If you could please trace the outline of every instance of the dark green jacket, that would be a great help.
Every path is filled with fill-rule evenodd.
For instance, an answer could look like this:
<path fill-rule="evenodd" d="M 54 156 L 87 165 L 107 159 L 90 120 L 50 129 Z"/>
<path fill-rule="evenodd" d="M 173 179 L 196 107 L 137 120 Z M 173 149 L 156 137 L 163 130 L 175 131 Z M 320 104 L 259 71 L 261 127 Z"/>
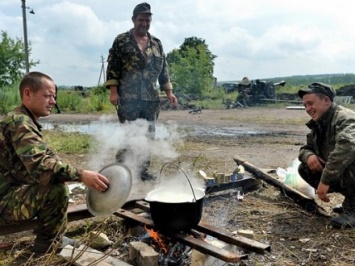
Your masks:
<path fill-rule="evenodd" d="M 321 179 L 322 183 L 329 185 L 343 178 L 351 178 L 355 181 L 355 112 L 342 106 L 338 106 L 333 103 L 326 113 L 325 113 L 318 122 L 311 120 L 306 125 L 312 130 L 307 136 L 307 144 L 301 147 L 299 155 L 299 160 L 305 164 L 310 155 L 314 154 L 322 158 L 326 163 Z"/>
<path fill-rule="evenodd" d="M 14 186 L 35 185 L 40 184 L 46 186 L 56 182 L 74 181 L 78 181 L 82 170 L 67 164 L 62 163 L 60 159 L 47 145 L 43 138 L 41 131 L 41 127 L 27 108 L 22 105 L 6 115 L 6 116 L 0 123 L 0 212 L 6 204 L 4 201 L 4 196 L 9 197 L 7 194 L 9 189 Z"/>
<path fill-rule="evenodd" d="M 112 47 L 109 51 L 107 71 L 107 80 L 104 86 L 108 87 L 112 85 L 118 86 L 118 92 L 121 101 L 137 100 L 154 101 L 159 101 L 159 92 L 157 88 L 157 81 L 160 85 L 160 90 L 164 91 L 164 90 L 172 88 L 170 81 L 167 64 L 162 45 L 159 39 L 149 34 L 149 41 L 146 50 L 146 58 L 140 50 L 131 30 L 127 32 L 119 35 L 114 40 Z"/>

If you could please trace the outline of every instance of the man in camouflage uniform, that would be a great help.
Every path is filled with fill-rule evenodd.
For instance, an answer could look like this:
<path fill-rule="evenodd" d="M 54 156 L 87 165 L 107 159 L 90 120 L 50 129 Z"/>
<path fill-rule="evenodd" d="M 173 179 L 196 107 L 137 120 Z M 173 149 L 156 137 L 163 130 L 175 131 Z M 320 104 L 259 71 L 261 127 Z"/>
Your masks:
<path fill-rule="evenodd" d="M 235 101 L 244 107 L 248 107 L 250 105 L 251 91 L 251 83 L 248 77 L 244 77 L 240 83 L 238 83 L 238 95 Z"/>
<path fill-rule="evenodd" d="M 302 99 L 306 111 L 312 118 L 307 124 L 311 131 L 307 136 L 307 144 L 301 147 L 299 154 L 300 165 L 299 170 L 300 175 L 312 186 L 316 189 L 318 196 L 322 201 L 329 202 L 328 193 L 335 192 L 341 193 L 345 197 L 341 208 L 333 209 L 340 213 L 340 215 L 329 220 L 333 226 L 342 228 L 351 227 L 355 227 L 355 112 L 341 106 L 336 105 L 333 101 L 336 94 L 334 89 L 329 85 L 322 83 L 312 83 L 307 88 L 299 90 L 298 94 Z"/>
<path fill-rule="evenodd" d="M 0 123 L 0 223 L 10 223 L 21 220 L 29 220 L 37 218 L 38 228 L 36 232 L 36 237 L 33 247 L 33 251 L 43 253 L 53 249 L 55 243 L 59 242 L 63 248 L 66 244 L 77 245 L 75 241 L 63 236 L 67 222 L 67 212 L 69 193 L 65 181 L 80 181 L 89 187 L 103 192 L 107 189 L 108 179 L 100 174 L 92 171 L 80 169 L 62 162 L 58 156 L 49 148 L 43 138 L 40 125 L 37 121 L 39 117 L 48 116 L 55 105 L 55 86 L 53 80 L 48 76 L 39 72 L 31 72 L 22 79 L 19 87 L 22 104 L 6 115 Z"/>
<path fill-rule="evenodd" d="M 157 38 L 148 32 L 152 18 L 150 5 L 146 3 L 140 3 L 134 9 L 132 19 L 134 28 L 117 36 L 114 41 L 112 47 L 109 51 L 107 73 L 107 80 L 105 85 L 110 91 L 109 99 L 112 104 L 118 107 L 117 112 L 120 123 L 124 123 L 127 121 L 133 121 L 139 119 L 144 119 L 150 122 L 149 130 L 149 136 L 153 139 L 155 135 L 155 122 L 159 113 L 159 92 L 157 88 L 157 80 L 160 85 L 160 90 L 165 92 L 169 100 L 173 105 L 177 105 L 177 100 L 172 91 L 172 85 L 170 81 L 167 64 L 161 41 Z M 146 180 L 154 178 L 148 173 L 149 161 L 142 168 L 141 179 Z M 124 151 L 120 150 L 116 156 L 116 161 L 122 161 L 124 156 Z"/>

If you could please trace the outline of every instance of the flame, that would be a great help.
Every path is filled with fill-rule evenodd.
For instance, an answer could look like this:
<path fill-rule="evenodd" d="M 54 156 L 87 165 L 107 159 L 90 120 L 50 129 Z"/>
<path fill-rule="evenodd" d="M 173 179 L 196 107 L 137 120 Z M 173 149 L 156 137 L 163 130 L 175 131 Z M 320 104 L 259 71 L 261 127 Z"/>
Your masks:
<path fill-rule="evenodd" d="M 158 244 L 161 249 L 164 253 L 165 254 L 169 253 L 168 252 L 168 249 L 166 244 L 165 243 L 163 239 L 159 234 L 158 231 L 154 230 L 155 229 L 150 229 L 145 226 L 145 228 L 149 234 Z"/>

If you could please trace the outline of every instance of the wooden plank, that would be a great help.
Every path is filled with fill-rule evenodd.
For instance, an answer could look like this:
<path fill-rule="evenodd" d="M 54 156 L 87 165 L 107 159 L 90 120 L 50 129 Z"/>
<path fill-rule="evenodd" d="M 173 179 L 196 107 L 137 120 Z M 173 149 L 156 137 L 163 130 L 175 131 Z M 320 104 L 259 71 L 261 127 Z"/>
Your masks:
<path fill-rule="evenodd" d="M 286 109 L 289 110 L 305 110 L 305 107 L 300 105 L 301 106 L 287 106 Z"/>
<path fill-rule="evenodd" d="M 353 96 L 337 96 L 334 98 L 334 102 L 338 104 L 350 104 L 352 100 Z"/>

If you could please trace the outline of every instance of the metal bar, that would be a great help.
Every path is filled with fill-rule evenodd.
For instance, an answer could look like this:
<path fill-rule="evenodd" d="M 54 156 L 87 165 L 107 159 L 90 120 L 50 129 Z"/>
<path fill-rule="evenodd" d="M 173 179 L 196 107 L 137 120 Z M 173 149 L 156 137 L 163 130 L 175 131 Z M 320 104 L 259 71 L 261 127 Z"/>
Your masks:
<path fill-rule="evenodd" d="M 244 166 L 246 170 L 255 175 L 255 177 L 261 179 L 270 184 L 274 186 L 279 188 L 281 192 L 282 192 L 293 200 L 297 204 L 299 205 L 307 211 L 319 214 L 323 216 L 329 216 L 324 209 L 316 203 L 314 199 L 312 199 L 295 189 L 291 187 L 287 186 L 283 183 L 275 178 L 259 169 L 255 166 L 247 161 L 237 156 L 232 157 L 236 163 Z"/>
<path fill-rule="evenodd" d="M 177 239 L 181 242 L 199 251 L 213 256 L 226 262 L 237 262 L 241 260 L 242 259 L 247 259 L 248 255 L 247 254 L 239 255 L 231 252 L 224 249 L 219 248 L 207 242 L 197 238 L 191 237 L 191 236 L 179 233 L 177 233 L 172 236 Z"/>
<path fill-rule="evenodd" d="M 266 250 L 267 251 L 272 251 L 270 246 L 254 240 L 241 236 L 233 236 L 228 232 L 224 230 L 207 224 L 201 221 L 194 229 L 203 233 L 207 234 L 225 242 L 231 244 L 253 251 L 260 254 L 264 254 Z M 135 206 L 149 213 L 149 203 L 142 201 L 137 201 Z"/>
<path fill-rule="evenodd" d="M 240 247 L 249 250 L 253 251 L 260 254 L 264 254 L 266 250 L 267 251 L 269 252 L 271 251 L 271 247 L 270 246 L 254 240 L 241 236 L 234 236 L 232 235 L 228 232 L 222 229 L 200 222 L 195 228 L 196 230 L 214 237 L 227 243 L 229 243 Z"/>
<path fill-rule="evenodd" d="M 200 239 L 195 238 L 187 235 L 179 233 L 176 233 L 169 236 L 176 239 L 184 243 L 201 252 L 203 252 L 213 256 L 227 262 L 236 262 L 242 259 L 245 259 L 249 256 L 245 255 L 238 255 L 223 249 L 221 249 Z M 154 228 L 154 224 L 152 220 L 139 216 L 127 210 L 120 209 L 113 214 L 123 218 L 137 222 L 144 225 Z"/>
<path fill-rule="evenodd" d="M 241 189 L 245 193 L 252 191 L 256 189 L 262 184 L 261 180 L 256 179 L 245 175 L 245 177 L 241 179 L 233 181 L 227 182 L 228 183 L 215 184 L 211 186 L 207 186 L 206 189 L 206 194 L 218 192 L 231 189 Z"/>
<path fill-rule="evenodd" d="M 150 207 L 148 202 L 144 201 L 136 201 L 135 207 L 136 205 L 136 207 L 141 209 L 147 212 L 150 212 Z"/>
<path fill-rule="evenodd" d="M 137 222 L 141 224 L 146 225 L 150 227 L 154 227 L 154 224 L 152 220 L 145 218 L 141 216 L 139 216 L 127 210 L 121 209 L 120 209 L 115 212 L 114 211 L 114 216 L 115 215 L 122 218 L 129 219 L 129 220 Z"/>
<path fill-rule="evenodd" d="M 17 221 L 15 222 L 10 224 L 6 224 L 0 225 L 0 236 L 2 235 L 6 235 L 24 231 L 32 230 L 37 228 L 37 221 L 38 220 L 35 219 L 31 220 Z M 78 205 L 72 205 L 68 207 L 68 220 L 69 222 L 83 219 L 93 217 L 87 209 L 87 208 L 86 204 L 82 204 Z"/>

